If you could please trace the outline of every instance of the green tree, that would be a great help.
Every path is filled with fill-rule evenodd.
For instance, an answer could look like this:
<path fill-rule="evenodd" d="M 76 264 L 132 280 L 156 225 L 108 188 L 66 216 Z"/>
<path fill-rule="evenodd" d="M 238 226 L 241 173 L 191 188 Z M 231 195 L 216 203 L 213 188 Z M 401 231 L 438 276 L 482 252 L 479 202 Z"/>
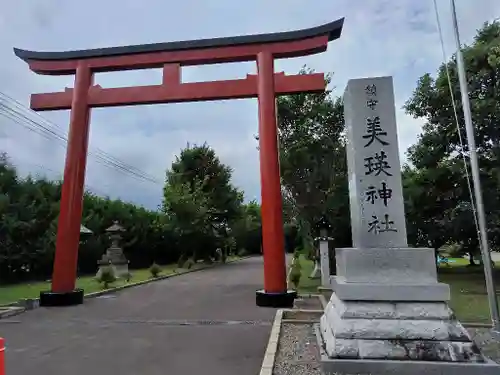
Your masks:
<path fill-rule="evenodd" d="M 241 205 L 243 198 L 243 194 L 231 184 L 232 171 L 229 167 L 221 163 L 214 150 L 205 144 L 201 146 L 187 146 L 176 159 L 167 173 L 164 194 L 163 210 L 167 215 L 181 242 L 181 256 L 178 263 L 182 263 L 189 257 L 202 258 L 208 261 L 215 255 L 216 248 L 221 244 L 221 238 L 225 238 L 227 231 L 241 215 Z"/>
<path fill-rule="evenodd" d="M 468 188 L 466 184 L 462 156 L 469 157 L 467 144 L 461 145 L 459 139 L 446 69 L 447 66 L 451 79 L 451 87 L 458 116 L 458 123 L 461 135 L 465 139 L 465 130 L 455 56 L 445 64 L 441 65 L 435 78 L 427 73 L 419 79 L 415 90 L 405 106 L 406 112 L 416 118 L 425 119 L 424 129 L 416 144 L 409 149 L 408 155 L 416 174 L 406 181 L 406 186 L 414 184 L 412 194 L 420 188 L 420 207 L 410 205 L 410 216 L 416 218 L 419 214 L 425 217 L 424 223 L 415 221 L 413 229 L 429 233 L 428 226 L 447 220 L 437 232 L 446 232 L 445 228 L 449 228 L 455 240 L 459 242 L 464 252 L 478 252 L 477 236 Z M 498 192 L 500 185 L 500 128 L 498 124 L 500 114 L 500 22 L 494 22 L 485 24 L 478 32 L 472 44 L 463 49 L 474 126 L 485 202 L 489 226 L 490 238 L 497 247 L 500 242 L 498 226 L 499 222 L 500 199 Z M 436 204 L 440 210 L 431 207 Z"/>
<path fill-rule="evenodd" d="M 48 180 L 44 178 L 28 176 L 24 179 L 18 176 L 16 170 L 10 163 L 6 155 L 1 155 L 0 160 L 0 282 L 16 282 L 24 280 L 46 279 L 50 277 L 52 272 L 61 188 L 61 182 Z M 115 219 L 127 229 L 124 235 L 124 250 L 133 267 L 147 267 L 155 260 L 162 263 L 171 263 L 178 258 L 178 250 L 175 238 L 163 213 L 151 211 L 122 201 L 98 197 L 86 191 L 84 198 L 84 205 L 82 223 L 94 233 L 80 244 L 78 264 L 79 272 L 83 274 L 92 274 L 96 272 L 97 262 L 109 244 L 109 238 L 105 231 Z"/>
<path fill-rule="evenodd" d="M 233 225 L 232 232 L 235 238 L 238 251 L 243 251 L 250 254 L 260 254 L 261 250 L 262 234 L 261 209 L 260 205 L 256 201 L 252 201 L 243 205 L 242 205 L 240 217 Z"/>
<path fill-rule="evenodd" d="M 313 250 L 312 238 L 316 235 L 314 225 L 324 214 L 331 222 L 336 246 L 349 246 L 351 239 L 349 221 L 349 207 L 347 189 L 347 173 L 344 139 L 342 135 L 344 127 L 342 99 L 331 97 L 331 92 L 327 91 L 319 94 L 297 94 L 278 97 L 278 123 L 280 142 L 280 164 L 286 217 L 293 218 L 307 249 Z M 329 75 L 326 80 L 327 85 L 332 81 Z M 306 69 L 302 69 L 302 74 L 310 71 Z"/>

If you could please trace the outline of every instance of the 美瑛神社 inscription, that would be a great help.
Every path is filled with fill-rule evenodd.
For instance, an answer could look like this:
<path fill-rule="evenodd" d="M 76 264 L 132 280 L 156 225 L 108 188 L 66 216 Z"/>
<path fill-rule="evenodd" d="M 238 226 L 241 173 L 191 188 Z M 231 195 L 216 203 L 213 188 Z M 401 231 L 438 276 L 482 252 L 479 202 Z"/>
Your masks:
<path fill-rule="evenodd" d="M 353 247 L 358 248 L 391 247 L 407 247 L 406 230 L 403 203 L 398 144 L 394 104 L 394 97 L 391 80 L 382 79 L 351 81 L 345 93 L 345 116 L 347 136 L 347 156 L 349 172 L 349 187 L 351 207 L 351 225 L 353 229 Z"/>

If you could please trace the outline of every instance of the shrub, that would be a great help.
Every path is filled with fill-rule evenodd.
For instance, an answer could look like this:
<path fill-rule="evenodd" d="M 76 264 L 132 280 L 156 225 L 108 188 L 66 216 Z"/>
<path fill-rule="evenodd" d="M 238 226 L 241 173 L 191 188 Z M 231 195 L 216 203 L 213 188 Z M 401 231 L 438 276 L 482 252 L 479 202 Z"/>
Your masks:
<path fill-rule="evenodd" d="M 125 276 L 126 281 L 129 282 L 130 282 L 133 276 L 131 272 L 129 270 Z"/>
<path fill-rule="evenodd" d="M 296 262 L 292 267 L 290 274 L 290 281 L 293 285 L 295 290 L 297 290 L 300 284 L 301 274 L 301 267 L 299 262 Z"/>
<path fill-rule="evenodd" d="M 114 268 L 111 266 L 108 266 L 101 268 L 99 276 L 97 277 L 97 281 L 102 284 L 103 284 L 103 289 L 108 289 L 110 284 L 111 284 L 116 281 L 117 278 L 115 272 Z"/>
<path fill-rule="evenodd" d="M 296 248 L 293 253 L 293 259 L 294 259 L 298 260 L 302 252 L 300 248 Z"/>
<path fill-rule="evenodd" d="M 249 255 L 249 253 L 245 248 L 241 248 L 238 252 L 237 254 L 239 257 L 243 257 Z"/>
<path fill-rule="evenodd" d="M 222 264 L 223 263 L 226 263 L 227 259 L 227 255 L 226 250 L 223 250 L 221 256 L 220 260 Z"/>
<path fill-rule="evenodd" d="M 158 264 L 154 263 L 150 266 L 149 271 L 151 274 L 152 278 L 157 278 L 160 274 L 162 270 L 161 271 L 161 267 Z"/>

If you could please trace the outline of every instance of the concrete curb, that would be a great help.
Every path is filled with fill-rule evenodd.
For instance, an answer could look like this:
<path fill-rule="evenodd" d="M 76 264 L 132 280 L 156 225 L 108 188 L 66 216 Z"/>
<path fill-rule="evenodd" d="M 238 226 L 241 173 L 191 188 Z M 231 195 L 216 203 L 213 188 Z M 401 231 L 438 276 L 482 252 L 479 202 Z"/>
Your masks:
<path fill-rule="evenodd" d="M 230 260 L 225 263 L 218 263 L 184 271 L 185 272 L 174 273 L 145 280 L 99 291 L 85 294 L 84 298 L 86 299 L 98 297 L 104 295 L 115 293 L 120 291 L 126 289 L 150 283 L 167 279 L 173 277 L 188 274 L 194 272 L 215 268 L 253 257 L 251 256 L 246 256 L 236 259 Z M 0 305 L 0 308 L 7 307 L 19 308 L 23 310 L 13 315 L 17 315 L 23 312 L 34 309 L 39 307 L 39 298 L 34 298 L 32 299 L 22 299 L 17 302 L 10 303 L 5 305 Z M 32 308 L 27 308 L 25 304 L 29 304 Z"/>
<path fill-rule="evenodd" d="M 317 293 L 299 293 L 297 297 L 298 298 L 317 298 L 321 295 Z"/>
<path fill-rule="evenodd" d="M 264 357 L 259 375 L 272 375 L 274 367 L 275 360 L 278 350 L 278 345 L 280 336 L 281 326 L 283 314 L 283 310 L 278 310 L 275 316 L 267 346 Z"/>
<path fill-rule="evenodd" d="M 18 315 L 22 313 L 26 310 L 24 307 L 11 306 L 9 307 L 1 307 L 0 310 L 0 319 L 3 319 L 11 317 Z"/>

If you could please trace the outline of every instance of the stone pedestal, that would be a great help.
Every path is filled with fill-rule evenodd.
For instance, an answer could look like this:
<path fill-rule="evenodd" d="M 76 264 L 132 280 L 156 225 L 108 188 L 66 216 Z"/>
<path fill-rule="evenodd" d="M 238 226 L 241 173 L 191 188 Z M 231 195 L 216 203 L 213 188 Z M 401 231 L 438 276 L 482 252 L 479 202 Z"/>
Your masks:
<path fill-rule="evenodd" d="M 465 329 L 455 318 L 447 303 L 450 298 L 449 286 L 437 281 L 434 250 L 425 248 L 408 248 L 407 243 L 392 82 L 392 77 L 349 80 L 344 100 L 347 141 L 347 152 L 353 248 L 336 249 L 337 275 L 331 278 L 332 296 L 319 323 L 318 336 L 322 350 L 322 364 L 326 373 L 344 372 L 348 373 L 391 374 L 454 374 L 500 374 L 500 366 L 490 363 L 481 353 Z"/>
<path fill-rule="evenodd" d="M 434 250 L 429 248 L 371 248 L 367 249 L 341 248 L 336 250 L 337 268 L 337 276 L 331 278 L 331 288 L 336 294 L 338 298 L 345 300 L 372 301 L 447 301 L 451 298 L 448 284 L 438 283 L 435 263 Z"/>
<path fill-rule="evenodd" d="M 450 298 L 448 285 L 437 282 L 433 249 L 337 249 L 337 266 L 338 276 L 332 277 L 332 288 L 334 292 L 321 318 L 319 327 L 321 344 L 327 357 L 323 362 L 329 368 L 335 368 L 335 360 L 341 360 L 343 366 L 350 362 L 352 374 L 361 372 L 364 367 L 364 361 L 399 361 L 389 362 L 392 368 L 399 363 L 398 374 L 414 373 L 410 367 L 419 362 L 438 362 L 454 364 L 463 364 L 467 374 L 488 374 L 489 369 L 500 372 L 500 367 L 492 366 L 481 353 L 465 329 L 455 317 L 447 302 Z M 450 374 L 456 371 L 456 366 L 449 367 L 441 366 L 439 374 Z M 381 373 L 385 374 L 388 369 L 379 362 Z"/>
<path fill-rule="evenodd" d="M 112 267 L 114 271 L 117 278 L 127 278 L 129 271 L 129 262 L 126 258 L 124 254 L 122 249 L 118 247 L 110 247 L 98 262 L 99 268 L 96 276 L 99 277 L 102 271 L 102 267 Z"/>

